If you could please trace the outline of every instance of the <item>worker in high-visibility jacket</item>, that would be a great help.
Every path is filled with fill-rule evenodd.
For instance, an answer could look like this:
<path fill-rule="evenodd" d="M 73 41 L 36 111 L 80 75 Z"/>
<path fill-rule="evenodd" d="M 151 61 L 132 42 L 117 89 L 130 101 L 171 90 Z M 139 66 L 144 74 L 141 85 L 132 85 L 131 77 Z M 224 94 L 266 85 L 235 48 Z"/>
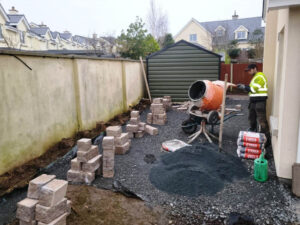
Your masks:
<path fill-rule="evenodd" d="M 238 88 L 249 92 L 250 101 L 248 109 L 249 109 L 249 117 L 248 117 L 250 125 L 249 131 L 259 132 L 265 134 L 267 139 L 266 147 L 270 145 L 271 143 L 269 128 L 268 123 L 266 117 L 266 101 L 268 97 L 268 88 L 267 79 L 265 75 L 261 72 L 257 72 L 257 66 L 254 64 L 250 64 L 245 70 L 253 77 L 249 85 L 239 84 L 237 86 Z M 259 126 L 257 126 L 257 121 L 258 123 Z"/>

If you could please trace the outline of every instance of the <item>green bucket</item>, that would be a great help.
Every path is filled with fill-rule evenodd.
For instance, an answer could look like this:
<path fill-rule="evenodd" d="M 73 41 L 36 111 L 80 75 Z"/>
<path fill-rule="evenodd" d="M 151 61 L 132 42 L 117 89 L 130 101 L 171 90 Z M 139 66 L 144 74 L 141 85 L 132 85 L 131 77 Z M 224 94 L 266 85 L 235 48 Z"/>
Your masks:
<path fill-rule="evenodd" d="M 264 153 L 262 152 L 259 158 L 255 159 L 254 162 L 254 179 L 257 181 L 261 182 L 265 182 L 268 178 L 268 162 L 265 158 L 264 160 Z"/>

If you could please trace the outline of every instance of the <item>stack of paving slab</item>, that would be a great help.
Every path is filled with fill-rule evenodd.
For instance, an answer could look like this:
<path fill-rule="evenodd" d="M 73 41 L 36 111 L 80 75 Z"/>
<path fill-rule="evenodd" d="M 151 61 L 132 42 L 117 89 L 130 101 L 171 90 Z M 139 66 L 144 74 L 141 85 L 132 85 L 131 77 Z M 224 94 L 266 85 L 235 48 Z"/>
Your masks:
<path fill-rule="evenodd" d="M 73 182 L 78 182 L 82 183 L 83 182 L 90 185 L 95 178 L 95 173 L 100 170 L 98 169 L 100 168 L 102 155 L 99 154 L 98 146 L 96 145 L 92 145 L 91 143 L 91 139 L 84 138 L 77 141 L 77 145 L 78 149 L 77 154 L 77 158 L 74 158 L 71 162 L 71 168 L 67 173 L 67 180 Z"/>
<path fill-rule="evenodd" d="M 167 112 L 168 111 L 171 109 L 172 109 L 172 103 L 171 96 L 164 96 L 162 100 L 162 102 Z"/>
<path fill-rule="evenodd" d="M 166 109 L 163 103 L 163 98 L 154 98 L 150 108 L 151 111 L 152 112 L 147 114 L 147 123 L 152 124 L 161 125 L 165 125 L 167 118 Z"/>
<path fill-rule="evenodd" d="M 71 213 L 71 202 L 65 198 L 68 182 L 63 180 L 55 179 L 55 175 L 48 175 L 44 174 L 30 181 L 27 194 L 27 198 L 17 203 L 17 209 L 16 216 L 19 220 L 19 225 L 65 225 L 67 216 Z"/>
<path fill-rule="evenodd" d="M 141 122 L 140 118 L 139 111 L 132 111 L 131 113 L 131 117 L 127 125 L 126 126 L 126 130 L 128 133 L 130 137 L 140 138 L 144 136 L 145 133 L 147 133 L 151 135 L 157 135 L 158 133 L 158 129 L 147 124 L 143 122 Z"/>
<path fill-rule="evenodd" d="M 130 136 L 129 133 L 122 133 L 122 129 L 121 126 L 110 126 L 106 128 L 106 136 L 110 136 L 114 137 L 115 154 L 117 155 L 121 155 L 125 154 L 129 151 L 131 144 Z"/>

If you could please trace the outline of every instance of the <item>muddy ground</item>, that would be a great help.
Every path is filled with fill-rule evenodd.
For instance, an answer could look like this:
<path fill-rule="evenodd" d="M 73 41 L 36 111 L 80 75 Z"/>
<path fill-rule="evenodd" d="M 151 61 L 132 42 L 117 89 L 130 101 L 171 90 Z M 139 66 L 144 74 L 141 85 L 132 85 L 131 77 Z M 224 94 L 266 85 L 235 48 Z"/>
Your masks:
<path fill-rule="evenodd" d="M 168 153 L 161 151 L 161 145 L 163 141 L 176 138 L 185 141 L 187 140 L 187 135 L 183 133 L 180 127 L 181 122 L 189 117 L 186 113 L 171 111 L 168 114 L 168 125 L 159 127 L 159 136 L 152 136 L 146 135 L 140 139 L 133 139 L 129 154 L 115 157 L 115 179 L 105 179 L 98 176 L 91 187 L 80 185 L 71 185 L 67 195 L 73 200 L 73 210 L 68 219 L 69 224 L 101 224 L 103 219 L 107 220 L 107 224 L 133 224 L 134 216 L 138 222 L 141 215 L 145 215 L 146 220 L 136 224 L 161 224 L 174 224 L 178 225 L 189 224 L 229 224 L 230 220 L 240 217 L 240 224 L 292 224 L 296 218 L 293 213 L 292 203 L 295 199 L 291 194 L 289 187 L 282 184 L 277 179 L 273 160 L 269 160 L 269 180 L 263 184 L 253 180 L 253 160 L 242 160 L 251 176 L 241 180 L 226 183 L 223 189 L 213 196 L 204 196 L 190 197 L 183 195 L 172 194 L 159 190 L 152 185 L 149 179 L 150 170 L 160 162 L 160 156 Z M 225 103 L 229 107 L 238 104 L 242 104 L 244 115 L 227 120 L 224 127 L 223 146 L 223 151 L 236 157 L 236 141 L 239 131 L 247 129 L 248 125 L 247 118 L 247 100 L 229 100 Z M 0 199 L 0 224 L 14 220 L 15 215 L 16 203 L 26 196 L 26 188 L 16 190 Z M 69 154 L 42 171 L 48 174 L 54 174 L 61 179 L 66 179 L 66 174 L 70 166 L 70 161 L 75 155 Z M 125 198 L 117 200 L 113 197 L 115 189 L 113 185 L 115 180 L 145 201 Z M 112 217 L 105 217 L 106 214 L 111 214 L 111 208 L 115 201 L 120 202 L 119 223 Z M 150 109 L 146 109 L 141 116 L 144 122 L 146 119 L 146 114 Z M 197 141 L 206 142 L 202 138 Z M 106 199 L 104 195 L 112 197 Z M 86 213 L 80 214 L 81 210 Z M 128 209 L 132 207 L 133 211 Z"/>

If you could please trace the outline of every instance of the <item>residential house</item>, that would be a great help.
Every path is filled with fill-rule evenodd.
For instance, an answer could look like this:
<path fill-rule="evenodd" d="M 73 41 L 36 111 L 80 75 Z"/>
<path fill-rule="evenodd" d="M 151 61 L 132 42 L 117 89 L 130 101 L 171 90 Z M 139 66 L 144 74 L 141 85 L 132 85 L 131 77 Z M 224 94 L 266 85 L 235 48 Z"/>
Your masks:
<path fill-rule="evenodd" d="M 7 14 L 4 9 L 0 3 L 0 48 L 12 48 L 21 50 L 44 51 L 74 50 L 90 50 L 94 48 L 91 41 L 90 42 L 91 38 L 76 35 L 74 36 L 68 31 L 63 32 L 51 31 L 49 27 L 43 24 L 43 23 L 39 25 L 35 23 L 31 23 L 29 24 L 24 14 L 20 14 L 13 6 Z M 116 48 L 110 43 L 102 38 L 95 39 L 97 47 L 102 49 L 103 54 L 112 54 Z"/>
<path fill-rule="evenodd" d="M 263 40 L 264 31 L 264 27 L 262 27 L 262 18 L 260 17 L 247 18 L 239 19 L 237 14 L 235 13 L 231 20 L 227 20 L 206 22 L 199 22 L 195 19 L 193 17 L 175 37 L 175 41 L 178 41 L 182 39 L 190 42 L 197 43 L 203 46 L 208 49 L 219 50 L 226 49 L 231 41 L 235 40 L 238 42 L 237 47 L 243 49 L 247 49 L 252 48 L 251 44 L 251 40 L 259 38 Z"/>
<path fill-rule="evenodd" d="M 300 69 L 300 0 L 291 0 L 287 1 L 281 0 L 264 0 L 264 6 L 263 17 L 266 23 L 264 49 L 264 64 L 263 71 L 266 75 L 268 80 L 268 100 L 267 111 L 270 121 L 270 127 L 272 135 L 272 145 L 277 175 L 278 177 L 292 179 L 292 165 L 296 162 L 300 163 L 300 101 L 299 97 L 300 77 L 299 73 Z"/>

